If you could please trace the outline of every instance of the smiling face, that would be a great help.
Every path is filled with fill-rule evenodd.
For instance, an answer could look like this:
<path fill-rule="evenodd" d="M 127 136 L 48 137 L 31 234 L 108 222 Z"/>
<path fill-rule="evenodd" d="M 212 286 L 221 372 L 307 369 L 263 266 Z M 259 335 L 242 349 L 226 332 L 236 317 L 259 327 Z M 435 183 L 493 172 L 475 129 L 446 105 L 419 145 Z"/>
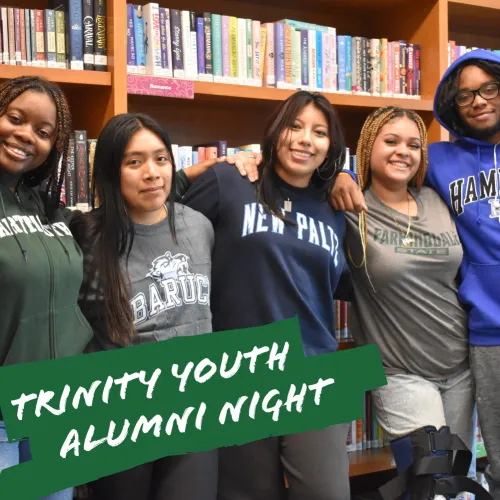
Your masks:
<path fill-rule="evenodd" d="M 320 166 L 327 157 L 330 145 L 328 124 L 324 113 L 313 104 L 309 104 L 300 111 L 290 128 L 286 129 L 281 133 L 277 151 L 278 163 L 275 168 L 278 175 L 287 183 L 297 187 L 307 187 L 316 168 Z"/>
<path fill-rule="evenodd" d="M 383 126 L 374 142 L 370 162 L 372 183 L 378 183 L 390 189 L 405 187 L 415 175 L 421 163 L 421 153 L 422 145 L 418 127 L 416 123 L 407 117 L 401 117 L 388 122 Z"/>
<path fill-rule="evenodd" d="M 56 139 L 56 107 L 52 99 L 46 94 L 30 90 L 25 92 L 11 102 L 0 116 L 0 167 L 9 174 L 13 185 L 23 173 L 36 169 L 44 163 L 52 150 Z"/>
<path fill-rule="evenodd" d="M 140 129 L 130 140 L 124 153 L 121 168 L 121 191 L 131 218 L 134 222 L 140 224 L 149 223 L 157 221 L 170 192 L 172 175 L 172 164 L 166 146 L 158 136 L 146 129 Z"/>
<path fill-rule="evenodd" d="M 500 139 L 500 96 L 497 96 L 492 99 L 484 99 L 481 95 L 476 94 L 473 102 L 465 106 L 456 106 L 457 111 L 465 125 L 467 136 L 481 140 L 496 142 Z M 488 83 L 497 82 L 496 78 L 477 66 L 471 65 L 464 68 L 460 75 L 458 83 L 458 93 L 467 90 L 476 90 Z M 482 93 L 488 96 L 488 87 L 487 85 Z"/>

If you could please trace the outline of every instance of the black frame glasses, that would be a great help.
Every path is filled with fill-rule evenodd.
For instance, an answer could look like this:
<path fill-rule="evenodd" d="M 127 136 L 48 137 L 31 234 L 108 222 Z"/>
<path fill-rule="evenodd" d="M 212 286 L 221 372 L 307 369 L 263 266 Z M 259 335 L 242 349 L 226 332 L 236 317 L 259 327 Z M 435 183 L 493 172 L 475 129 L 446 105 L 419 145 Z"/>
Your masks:
<path fill-rule="evenodd" d="M 500 82 L 489 82 L 484 84 L 479 88 L 475 90 L 465 90 L 457 93 L 454 97 L 456 104 L 461 107 L 467 106 L 473 103 L 478 93 L 483 99 L 488 100 L 493 99 L 499 95 L 500 86 Z"/>

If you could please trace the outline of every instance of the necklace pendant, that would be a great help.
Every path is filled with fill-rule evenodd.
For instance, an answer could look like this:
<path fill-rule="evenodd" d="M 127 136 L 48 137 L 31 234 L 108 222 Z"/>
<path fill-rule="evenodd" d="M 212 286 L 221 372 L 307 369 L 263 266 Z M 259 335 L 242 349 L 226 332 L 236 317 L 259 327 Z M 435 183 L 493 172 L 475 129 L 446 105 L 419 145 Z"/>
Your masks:
<path fill-rule="evenodd" d="M 402 240 L 403 245 L 406 247 L 411 244 L 414 243 L 414 239 L 413 238 L 403 237 Z"/>
<path fill-rule="evenodd" d="M 287 212 L 292 212 L 292 203 L 289 199 L 284 201 L 284 211 Z"/>

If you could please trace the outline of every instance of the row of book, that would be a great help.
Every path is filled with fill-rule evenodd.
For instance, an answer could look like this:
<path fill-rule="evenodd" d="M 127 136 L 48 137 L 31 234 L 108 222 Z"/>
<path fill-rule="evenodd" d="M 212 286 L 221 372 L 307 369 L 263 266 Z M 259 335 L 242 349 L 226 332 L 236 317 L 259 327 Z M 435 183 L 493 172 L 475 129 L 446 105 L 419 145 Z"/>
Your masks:
<path fill-rule="evenodd" d="M 367 391 L 364 395 L 364 412 L 362 417 L 356 420 L 352 421 L 349 427 L 346 445 L 348 452 L 378 448 L 385 446 L 382 429 L 376 418 L 375 408 L 373 402 L 371 392 Z"/>
<path fill-rule="evenodd" d="M 91 187 L 92 175 L 97 139 L 87 138 L 87 130 L 74 130 L 70 139 L 70 143 L 68 163 L 62 191 L 62 200 L 66 207 L 75 210 L 79 210 L 86 212 L 92 208 Z"/>
<path fill-rule="evenodd" d="M 466 53 L 470 52 L 470 51 L 478 49 L 480 47 L 468 47 L 463 45 L 459 45 L 453 40 L 449 40 L 448 45 L 448 67 L 457 59 Z M 500 50 L 488 48 L 484 50 L 488 50 L 500 56 Z"/>
<path fill-rule="evenodd" d="M 403 40 L 396 41 L 338 34 L 336 28 L 287 19 L 265 23 L 255 20 L 213 13 L 164 8 L 155 3 L 143 5 L 127 4 L 127 73 L 213 82 L 257 86 L 398 97 L 420 98 L 420 46 Z"/>
<path fill-rule="evenodd" d="M 33 9 L 2 6 L 0 10 L 0 64 L 80 70 L 107 71 L 106 0 L 49 0 L 47 9 Z"/>

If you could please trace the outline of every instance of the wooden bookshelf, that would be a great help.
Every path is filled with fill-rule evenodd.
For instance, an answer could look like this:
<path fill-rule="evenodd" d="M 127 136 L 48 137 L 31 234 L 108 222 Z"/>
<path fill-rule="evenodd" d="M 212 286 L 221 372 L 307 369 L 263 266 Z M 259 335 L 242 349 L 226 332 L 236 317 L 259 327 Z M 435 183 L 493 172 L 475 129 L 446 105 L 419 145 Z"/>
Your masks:
<path fill-rule="evenodd" d="M 86 88 L 93 86 L 103 86 L 110 87 L 112 83 L 110 72 L 82 71 L 74 71 L 67 69 L 35 68 L 37 67 L 20 66 L 0 65 L 0 80 L 16 78 L 20 76 L 39 76 L 56 83 L 61 84 L 61 86 L 69 85 L 82 86 Z"/>
<path fill-rule="evenodd" d="M 430 142 L 449 139 L 449 135 L 443 130 L 432 113 L 434 91 L 447 67 L 448 40 L 453 39 L 462 44 L 484 47 L 497 46 L 500 50 L 500 0 L 420 0 L 417 5 L 411 0 L 310 0 L 303 2 L 284 0 L 159 0 L 160 6 L 201 12 L 206 11 L 273 22 L 284 18 L 337 27 L 337 33 L 378 38 L 386 37 L 393 40 L 404 39 L 421 45 L 421 99 L 395 99 L 337 94 L 326 94 L 339 111 L 349 147 L 354 150 L 364 118 L 375 108 L 392 104 L 415 110 L 421 114 L 428 128 Z M 87 129 L 89 138 L 97 137 L 104 124 L 115 114 L 138 111 L 151 114 L 166 123 L 173 142 L 191 144 L 226 138 L 229 146 L 256 142 L 260 140 L 266 117 L 278 103 L 289 96 L 293 91 L 235 85 L 194 82 L 194 99 L 182 99 L 129 95 L 127 91 L 127 44 L 126 35 L 127 17 L 125 0 L 107 0 L 108 72 L 92 72 L 0 65 L 0 80 L 23 75 L 38 75 L 61 84 L 68 96 L 72 110 L 74 129 Z M 392 458 L 388 448 L 350 453 L 351 476 L 355 477 L 393 469 Z M 48 0 L 11 0 L 3 5 L 29 8 L 47 8 Z M 354 347 L 352 343 L 340 343 L 340 349 Z"/>
<path fill-rule="evenodd" d="M 384 447 L 382 448 L 368 449 L 359 451 L 349 452 L 350 469 L 350 476 L 351 478 L 379 472 L 384 472 L 396 469 L 392 453 L 389 447 Z"/>

